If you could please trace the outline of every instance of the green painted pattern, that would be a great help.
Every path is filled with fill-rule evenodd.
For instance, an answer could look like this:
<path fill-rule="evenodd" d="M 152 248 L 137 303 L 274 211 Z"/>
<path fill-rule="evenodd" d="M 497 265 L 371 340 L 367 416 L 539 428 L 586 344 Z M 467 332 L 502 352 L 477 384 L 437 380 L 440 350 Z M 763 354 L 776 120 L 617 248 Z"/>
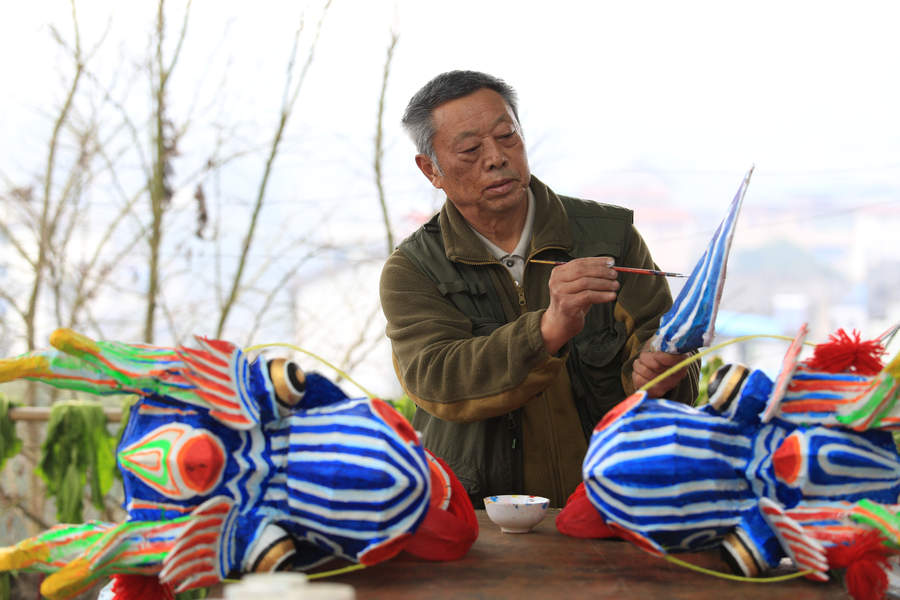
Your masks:
<path fill-rule="evenodd" d="M 871 393 L 869 400 L 863 406 L 847 415 L 837 415 L 836 418 L 841 424 L 851 426 L 856 423 L 863 421 L 875 412 L 879 405 L 884 401 L 886 396 L 890 391 L 894 383 L 892 377 L 886 376 Z M 875 428 L 883 417 L 890 413 L 896 403 L 897 398 L 896 395 L 891 399 L 873 422 L 872 426 Z"/>
<path fill-rule="evenodd" d="M 882 521 L 889 523 L 895 530 L 900 530 L 900 516 L 890 512 L 882 505 L 863 499 L 857 503 L 857 507 L 854 511 L 850 513 L 850 518 L 854 521 L 868 526 L 880 531 L 885 539 L 885 543 L 892 548 L 900 549 L 900 539 L 897 538 L 896 534 L 882 524 Z"/>
<path fill-rule="evenodd" d="M 135 552 L 143 545 L 143 541 L 158 538 L 169 539 L 173 541 L 181 530 L 173 525 L 184 525 L 192 518 L 189 514 L 175 519 L 163 521 L 139 521 L 122 523 L 105 534 L 103 539 L 85 556 L 90 560 L 99 553 L 107 553 L 111 545 L 115 548 L 100 564 L 96 565 L 95 570 L 110 572 L 122 572 L 131 569 L 160 565 L 168 554 L 168 550 L 150 552 L 146 550 Z M 166 532 L 156 531 L 163 527 L 167 528 Z M 130 555 L 123 558 L 126 553 Z"/>
<path fill-rule="evenodd" d="M 121 459 L 125 459 L 134 454 L 140 452 L 144 452 L 149 450 L 160 449 L 162 454 L 161 461 L 161 471 L 157 475 L 134 462 L 122 460 L 122 466 L 132 472 L 142 479 L 150 481 L 165 487 L 172 483 L 172 479 L 168 464 L 168 459 L 172 449 L 173 445 L 171 441 L 162 439 L 145 443 L 133 449 L 120 451 L 119 455 Z"/>
<path fill-rule="evenodd" d="M 108 527 L 95 521 L 90 521 L 85 523 L 73 525 L 61 525 L 46 531 L 37 538 L 45 542 L 53 542 L 81 535 L 85 533 L 94 532 L 99 535 L 107 531 Z"/>

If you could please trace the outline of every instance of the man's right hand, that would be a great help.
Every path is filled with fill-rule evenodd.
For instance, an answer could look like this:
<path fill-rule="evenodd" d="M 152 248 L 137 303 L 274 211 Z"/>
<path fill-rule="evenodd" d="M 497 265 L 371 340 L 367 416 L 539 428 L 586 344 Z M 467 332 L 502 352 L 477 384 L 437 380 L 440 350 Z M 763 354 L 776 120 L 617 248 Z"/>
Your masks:
<path fill-rule="evenodd" d="M 615 301 L 619 287 L 616 271 L 610 268 L 614 261 L 608 257 L 577 258 L 552 269 L 549 281 L 550 303 L 541 320 L 541 331 L 545 347 L 550 354 L 556 353 L 562 346 L 583 329 L 586 315 L 592 305 Z"/>

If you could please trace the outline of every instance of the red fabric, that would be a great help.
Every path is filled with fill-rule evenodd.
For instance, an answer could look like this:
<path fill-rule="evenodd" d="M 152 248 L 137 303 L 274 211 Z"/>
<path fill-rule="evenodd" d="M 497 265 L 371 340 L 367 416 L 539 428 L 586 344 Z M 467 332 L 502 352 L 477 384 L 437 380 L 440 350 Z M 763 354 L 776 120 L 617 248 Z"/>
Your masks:
<path fill-rule="evenodd" d="M 359 562 L 366 566 L 371 566 L 389 559 L 398 554 L 405 549 L 407 542 L 411 537 L 409 533 L 405 533 L 397 537 L 386 541 L 374 547 L 368 549 L 366 552 L 359 556 Z"/>
<path fill-rule="evenodd" d="M 112 576 L 113 582 L 113 596 L 115 600 L 145 600 L 149 599 L 160 600 L 174 600 L 175 596 L 172 585 L 160 583 L 156 576 L 152 576 L 125 574 L 116 574 Z"/>
<path fill-rule="evenodd" d="M 587 496 L 584 482 L 582 482 L 569 497 L 564 508 L 557 517 L 555 523 L 559 532 L 572 537 L 587 538 L 601 538 L 618 537 L 617 533 L 608 526 L 602 516 L 590 502 Z"/>
<path fill-rule="evenodd" d="M 852 337 L 841 328 L 835 333 L 829 336 L 829 342 L 818 344 L 814 351 L 814 356 L 806 362 L 807 366 L 814 370 L 836 373 L 850 371 L 863 375 L 875 375 L 883 369 L 883 364 L 880 358 L 885 352 L 885 347 L 877 340 L 861 341 L 859 331 L 853 330 Z"/>
<path fill-rule="evenodd" d="M 451 486 L 450 504 L 443 510 L 436 507 L 430 507 L 425 518 L 404 549 L 411 554 L 421 558 L 438 561 L 457 560 L 465 555 L 478 536 L 478 524 L 472 504 L 464 487 L 447 464 L 440 457 L 435 457 L 450 478 Z"/>

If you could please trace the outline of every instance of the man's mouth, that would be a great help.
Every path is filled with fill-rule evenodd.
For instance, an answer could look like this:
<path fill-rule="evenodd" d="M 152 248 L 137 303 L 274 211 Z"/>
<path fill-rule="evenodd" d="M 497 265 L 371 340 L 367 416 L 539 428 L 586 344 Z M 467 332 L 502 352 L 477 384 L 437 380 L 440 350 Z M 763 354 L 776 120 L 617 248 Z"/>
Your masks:
<path fill-rule="evenodd" d="M 512 190 L 516 184 L 516 180 L 512 178 L 506 178 L 495 183 L 487 187 L 486 191 L 497 194 L 504 194 Z"/>

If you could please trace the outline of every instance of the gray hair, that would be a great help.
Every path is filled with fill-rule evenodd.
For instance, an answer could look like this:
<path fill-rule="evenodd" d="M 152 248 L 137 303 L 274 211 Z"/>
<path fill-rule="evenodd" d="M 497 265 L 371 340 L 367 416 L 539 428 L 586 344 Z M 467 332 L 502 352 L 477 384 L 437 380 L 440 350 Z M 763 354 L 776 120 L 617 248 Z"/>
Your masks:
<path fill-rule="evenodd" d="M 402 124 L 415 144 L 418 153 L 426 155 L 437 163 L 433 145 L 435 130 L 432 118 L 433 110 L 443 103 L 466 96 L 481 89 L 490 89 L 500 94 L 512 111 L 518 125 L 519 120 L 517 112 L 517 99 L 515 90 L 502 80 L 487 74 L 475 71 L 455 70 L 438 75 L 419 90 L 411 99 L 403 115 Z"/>

